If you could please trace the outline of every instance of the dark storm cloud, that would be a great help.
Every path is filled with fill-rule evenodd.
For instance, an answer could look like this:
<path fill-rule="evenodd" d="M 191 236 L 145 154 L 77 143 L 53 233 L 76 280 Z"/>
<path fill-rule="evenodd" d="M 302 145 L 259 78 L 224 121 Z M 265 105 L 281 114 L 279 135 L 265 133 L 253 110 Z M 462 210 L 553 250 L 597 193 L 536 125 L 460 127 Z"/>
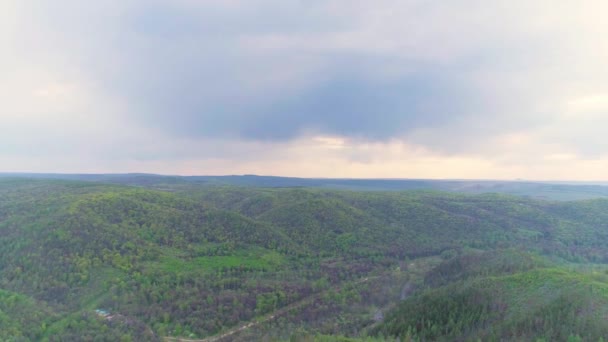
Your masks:
<path fill-rule="evenodd" d="M 415 129 L 446 125 L 469 119 L 483 111 L 485 116 L 495 114 L 479 104 L 476 94 L 481 94 L 476 85 L 462 75 L 467 71 L 411 55 L 400 56 L 377 50 L 372 39 L 368 42 L 355 42 L 356 48 L 332 46 L 331 35 L 348 34 L 359 25 L 356 18 L 344 18 L 331 13 L 318 2 L 311 5 L 297 1 L 258 1 L 253 4 L 242 2 L 197 2 L 131 1 L 122 6 L 99 8 L 98 17 L 81 36 L 78 29 L 87 21 L 79 16 L 82 5 L 71 3 L 69 11 L 53 10 L 54 16 L 45 18 L 50 28 L 70 37 L 66 48 L 81 49 L 75 59 L 109 93 L 127 103 L 130 115 L 145 124 L 161 128 L 174 135 L 207 138 L 241 138 L 253 140 L 290 140 L 306 132 L 341 135 L 376 140 L 402 138 Z M 95 15 L 88 7 L 86 15 Z"/>
<path fill-rule="evenodd" d="M 294 90 L 271 87 L 254 96 L 237 81 L 227 82 L 234 77 L 229 70 L 188 70 L 177 76 L 173 73 L 165 76 L 165 80 L 158 84 L 153 81 L 133 84 L 133 89 L 125 91 L 131 94 L 130 100 L 140 99 L 141 108 L 137 111 L 153 118 L 165 127 L 189 136 L 236 136 L 249 139 L 287 140 L 306 132 L 334 134 L 380 140 L 403 136 L 415 128 L 448 124 L 467 117 L 475 102 L 474 91 L 450 78 L 431 71 L 418 72 L 392 80 L 377 80 L 356 71 L 338 72 Z M 357 69 L 355 64 L 349 69 Z"/>
<path fill-rule="evenodd" d="M 377 140 L 382 140 L 393 137 L 401 137 L 416 127 L 439 125 L 465 115 L 466 101 L 462 90 L 438 76 L 431 73 L 421 73 L 390 81 L 379 81 L 340 75 L 324 82 L 320 82 L 312 88 L 291 96 L 280 96 L 266 107 L 258 108 L 249 116 L 245 112 L 240 119 L 246 124 L 241 131 L 244 136 L 251 138 L 289 139 L 307 129 L 316 130 L 321 132 Z"/>

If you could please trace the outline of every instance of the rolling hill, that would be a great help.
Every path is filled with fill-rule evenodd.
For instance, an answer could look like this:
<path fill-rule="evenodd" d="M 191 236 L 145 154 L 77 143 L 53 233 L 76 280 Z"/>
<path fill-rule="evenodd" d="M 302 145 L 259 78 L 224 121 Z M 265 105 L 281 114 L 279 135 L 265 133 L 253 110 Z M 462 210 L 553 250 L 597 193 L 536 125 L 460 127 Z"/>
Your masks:
<path fill-rule="evenodd" d="M 608 200 L 598 199 L 571 202 L 542 200 L 503 194 L 464 194 L 423 190 L 399 191 L 358 191 L 321 188 L 278 188 L 186 183 L 164 188 L 153 182 L 145 186 L 84 180 L 5 177 L 0 180 L 0 317 L 4 312 L 2 331 L 15 341 L 40 340 L 56 341 L 85 340 L 161 340 L 170 336 L 200 339 L 247 327 L 230 335 L 229 340 L 309 338 L 324 339 L 417 337 L 423 340 L 466 338 L 523 340 L 601 337 L 604 332 L 606 278 L 602 269 L 608 261 Z M 438 308 L 451 308 L 445 316 Z M 101 309 L 111 318 L 98 314 Z"/>

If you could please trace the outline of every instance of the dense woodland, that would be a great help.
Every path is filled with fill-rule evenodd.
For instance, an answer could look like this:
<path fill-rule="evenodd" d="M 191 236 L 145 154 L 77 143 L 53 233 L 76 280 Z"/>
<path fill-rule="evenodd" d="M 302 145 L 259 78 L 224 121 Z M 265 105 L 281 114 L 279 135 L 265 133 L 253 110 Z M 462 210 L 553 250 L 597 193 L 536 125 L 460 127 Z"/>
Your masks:
<path fill-rule="evenodd" d="M 225 334 L 224 340 L 335 341 L 423 340 L 597 341 L 608 336 L 608 200 L 554 201 L 500 194 L 465 194 L 421 190 L 399 191 L 359 191 L 316 188 L 271 188 L 209 184 L 140 182 L 137 186 L 72 180 L 54 180 L 0 177 L 0 340 L 13 341 L 159 341 L 172 337 L 198 339 Z"/>

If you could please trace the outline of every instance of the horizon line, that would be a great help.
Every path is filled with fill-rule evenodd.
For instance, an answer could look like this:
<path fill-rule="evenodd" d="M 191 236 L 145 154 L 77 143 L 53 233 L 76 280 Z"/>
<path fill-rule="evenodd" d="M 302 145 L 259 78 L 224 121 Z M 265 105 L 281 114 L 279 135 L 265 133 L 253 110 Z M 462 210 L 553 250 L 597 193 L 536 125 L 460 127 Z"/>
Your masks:
<path fill-rule="evenodd" d="M 395 181 L 437 181 L 480 182 L 500 182 L 523 183 L 567 183 L 608 184 L 608 180 L 579 180 L 557 179 L 553 180 L 541 179 L 531 179 L 517 178 L 509 179 L 487 178 L 417 178 L 371 177 L 313 177 L 291 176 L 256 174 L 192 174 L 188 175 L 152 173 L 142 172 L 112 172 L 108 173 L 86 172 L 82 173 L 78 172 L 21 172 L 23 171 L 14 172 L 0 171 L 0 176 L 96 176 L 138 176 L 175 177 L 187 178 L 188 177 L 257 177 L 280 178 L 310 180 L 359 180 L 364 181 L 368 180 Z"/>

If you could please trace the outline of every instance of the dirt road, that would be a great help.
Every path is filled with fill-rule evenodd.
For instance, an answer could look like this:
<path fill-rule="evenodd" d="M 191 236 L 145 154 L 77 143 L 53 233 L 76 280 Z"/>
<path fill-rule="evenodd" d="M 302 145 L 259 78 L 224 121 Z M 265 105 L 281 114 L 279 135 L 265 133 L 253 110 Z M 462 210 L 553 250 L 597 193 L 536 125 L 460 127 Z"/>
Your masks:
<path fill-rule="evenodd" d="M 164 341 L 169 342 L 219 342 L 226 338 L 261 324 L 265 323 L 283 315 L 293 310 L 310 304 L 330 290 L 328 288 L 328 290 L 315 294 L 277 310 L 272 313 L 250 322 L 246 324 L 229 330 L 219 335 L 209 337 L 202 339 L 192 339 L 176 337 L 164 337 Z M 366 277 L 350 284 L 358 285 L 379 277 L 378 275 L 373 277 Z M 337 286 L 331 289 L 331 290 L 336 291 L 340 291 L 343 286 Z"/>

